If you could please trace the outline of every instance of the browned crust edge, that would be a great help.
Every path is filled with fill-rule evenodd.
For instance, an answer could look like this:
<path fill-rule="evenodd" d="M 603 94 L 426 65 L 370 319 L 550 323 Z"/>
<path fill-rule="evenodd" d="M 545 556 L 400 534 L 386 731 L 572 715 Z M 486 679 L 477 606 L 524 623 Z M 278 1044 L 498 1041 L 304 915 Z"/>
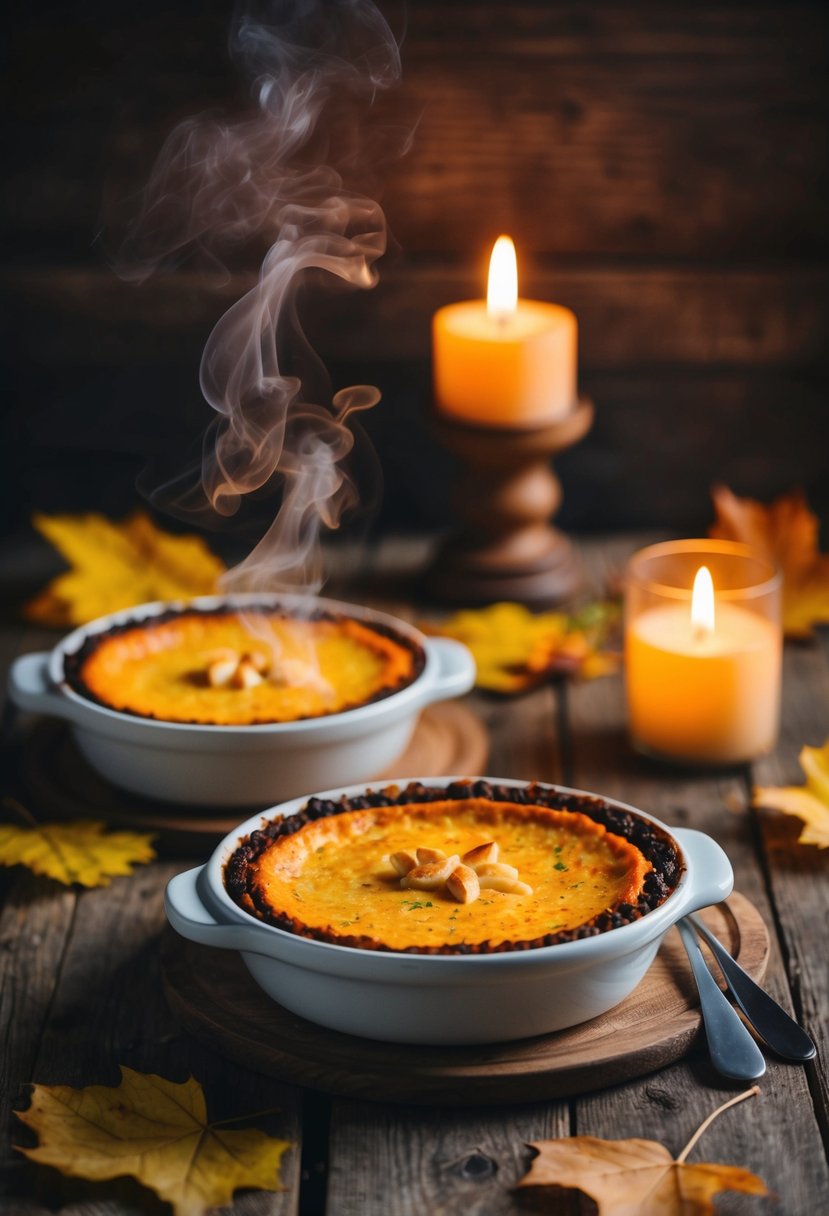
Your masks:
<path fill-rule="evenodd" d="M 195 725 L 211 728 L 226 728 L 227 724 L 206 722 L 189 719 L 174 719 L 117 707 L 91 690 L 84 680 L 83 669 L 88 659 L 108 639 L 133 629 L 161 624 L 190 615 L 219 616 L 239 611 L 235 605 L 229 603 L 205 609 L 196 607 L 169 610 L 150 617 L 135 618 L 88 637 L 77 651 L 64 656 L 64 678 L 68 686 L 85 699 L 112 711 L 134 718 L 185 725 Z M 359 617 L 349 618 L 348 613 L 335 613 L 320 608 L 301 614 L 277 604 L 245 604 L 246 610 L 293 619 L 337 621 L 351 619 L 358 620 L 380 635 L 391 639 L 412 655 L 411 673 L 393 684 L 380 689 L 370 697 L 324 713 L 293 718 L 286 721 L 270 718 L 255 718 L 243 724 L 233 724 L 233 728 L 257 725 L 284 725 L 342 714 L 387 698 L 409 686 L 421 675 L 426 663 L 425 651 L 413 640 L 384 624 L 372 621 L 364 622 Z"/>
<path fill-rule="evenodd" d="M 444 787 L 428 787 L 413 782 L 401 791 L 396 785 L 355 797 L 332 800 L 313 798 L 296 814 L 271 821 L 245 838 L 227 862 L 224 873 L 225 887 L 238 907 L 260 920 L 298 936 L 338 945 L 394 953 L 467 955 L 522 951 L 592 937 L 641 919 L 661 904 L 674 891 L 684 869 L 674 838 L 650 821 L 612 805 L 597 796 L 561 793 L 538 786 L 516 787 L 480 781 L 454 782 Z M 339 935 L 327 929 L 310 927 L 288 914 L 273 911 L 263 900 L 253 879 L 252 863 L 280 836 L 291 835 L 312 821 L 353 810 L 445 800 L 462 800 L 476 798 L 582 813 L 638 848 L 650 862 L 653 868 L 646 878 L 637 904 L 620 903 L 608 908 L 580 926 L 521 941 L 466 943 L 428 947 L 414 946 L 395 951 L 365 935 Z"/>

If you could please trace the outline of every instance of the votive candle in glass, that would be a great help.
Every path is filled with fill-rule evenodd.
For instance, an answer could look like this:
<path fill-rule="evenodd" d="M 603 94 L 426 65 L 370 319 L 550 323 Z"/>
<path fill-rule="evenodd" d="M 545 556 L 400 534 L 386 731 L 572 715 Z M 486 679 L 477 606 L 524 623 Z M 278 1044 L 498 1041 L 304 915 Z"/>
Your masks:
<path fill-rule="evenodd" d="M 658 758 L 699 765 L 724 765 L 745 762 L 773 748 L 778 734 L 782 659 L 781 578 L 775 568 L 748 547 L 734 542 L 705 539 L 659 543 L 637 552 L 629 563 L 626 580 L 625 627 L 625 667 L 629 727 L 633 745 L 640 751 Z"/>

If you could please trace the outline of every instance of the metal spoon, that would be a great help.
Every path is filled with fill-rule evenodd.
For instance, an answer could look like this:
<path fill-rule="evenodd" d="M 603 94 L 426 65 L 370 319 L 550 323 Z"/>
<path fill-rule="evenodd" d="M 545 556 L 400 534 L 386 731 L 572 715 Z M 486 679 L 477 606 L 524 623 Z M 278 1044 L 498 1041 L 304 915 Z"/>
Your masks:
<path fill-rule="evenodd" d="M 690 962 L 700 999 L 700 1005 L 712 1064 L 723 1076 L 740 1080 L 755 1080 L 766 1072 L 765 1059 L 753 1038 L 717 984 L 707 966 L 693 929 L 681 919 L 677 927 Z"/>
<path fill-rule="evenodd" d="M 714 955 L 731 992 L 744 1015 L 767 1045 L 782 1058 L 796 1062 L 804 1062 L 816 1056 L 816 1047 L 806 1032 L 745 971 L 701 920 L 690 914 L 687 919 Z"/>

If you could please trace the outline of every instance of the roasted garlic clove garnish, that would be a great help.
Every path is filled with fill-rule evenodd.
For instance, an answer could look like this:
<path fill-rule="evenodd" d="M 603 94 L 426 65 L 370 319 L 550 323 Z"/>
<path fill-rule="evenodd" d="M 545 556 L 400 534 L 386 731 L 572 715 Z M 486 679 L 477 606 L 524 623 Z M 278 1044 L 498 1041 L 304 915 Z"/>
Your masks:
<path fill-rule="evenodd" d="M 399 876 L 403 877 L 417 866 L 417 859 L 409 853 L 405 851 L 398 851 L 390 855 L 388 859 L 389 863 Z"/>
<path fill-rule="evenodd" d="M 400 878 L 400 886 L 404 888 L 427 890 L 437 890 L 443 888 L 450 897 L 461 903 L 471 903 L 479 897 L 482 890 L 493 890 L 508 894 L 530 895 L 534 891 L 529 885 L 521 881 L 516 867 L 498 861 L 499 847 L 496 841 L 488 841 L 467 851 L 461 860 L 456 854 L 449 857 L 439 848 L 417 847 L 414 856 L 406 851 L 399 851 L 389 855 L 385 860 Z"/>
<path fill-rule="evenodd" d="M 518 870 L 516 867 L 500 862 L 479 864 L 472 867 L 480 878 L 498 878 L 514 880 L 518 880 Z"/>
<path fill-rule="evenodd" d="M 418 847 L 416 851 L 417 862 L 421 865 L 444 860 L 446 858 L 446 854 L 443 850 L 431 848 Z"/>
<path fill-rule="evenodd" d="M 466 865 L 460 864 L 452 872 L 446 880 L 446 889 L 449 894 L 460 903 L 471 903 L 480 896 L 480 885 L 476 872 Z"/>
<path fill-rule="evenodd" d="M 425 890 L 435 890 L 444 885 L 448 877 L 460 863 L 460 859 L 457 854 L 442 860 L 419 865 L 407 873 L 401 880 L 400 887 Z"/>
<path fill-rule="evenodd" d="M 250 655 L 242 656 L 229 682 L 230 686 L 239 689 L 250 689 L 264 683 L 264 677 L 257 668 Z"/>
<path fill-rule="evenodd" d="M 207 671 L 208 682 L 213 688 L 223 687 L 229 684 L 238 667 L 238 657 L 234 656 L 214 658 L 209 665 Z"/>
<path fill-rule="evenodd" d="M 462 858 L 463 863 L 470 867 L 474 868 L 478 865 L 488 863 L 494 863 L 498 861 L 499 851 L 499 845 L 494 841 L 490 841 L 474 847 L 465 853 Z"/>
<path fill-rule="evenodd" d="M 231 687 L 238 689 L 249 689 L 262 683 L 267 675 L 269 663 L 265 655 L 258 652 L 238 654 L 230 648 L 213 652 L 207 670 L 207 680 L 212 688 Z"/>

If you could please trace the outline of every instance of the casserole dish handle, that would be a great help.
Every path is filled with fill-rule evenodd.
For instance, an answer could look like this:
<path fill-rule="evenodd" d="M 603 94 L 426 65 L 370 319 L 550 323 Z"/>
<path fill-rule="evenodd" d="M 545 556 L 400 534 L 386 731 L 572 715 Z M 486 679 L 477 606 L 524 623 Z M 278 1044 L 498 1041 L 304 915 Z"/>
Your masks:
<path fill-rule="evenodd" d="M 436 676 L 428 694 L 428 701 L 441 700 L 462 695 L 470 691 L 474 685 L 476 674 L 476 666 L 474 658 L 466 646 L 454 639 L 437 637 L 428 637 L 425 643 L 427 654 L 436 660 Z"/>
<path fill-rule="evenodd" d="M 198 891 L 199 879 L 205 867 L 201 866 L 182 873 L 170 880 L 165 891 L 164 902 L 165 913 L 172 927 L 182 936 L 197 943 L 220 948 L 243 950 L 249 953 L 257 953 L 253 942 L 260 936 L 265 939 L 268 935 L 254 923 L 243 925 L 224 924 L 216 920 L 205 906 Z"/>
<path fill-rule="evenodd" d="M 8 686 L 11 699 L 18 707 L 31 712 L 42 713 L 69 719 L 74 718 L 71 705 L 54 685 L 49 672 L 50 656 L 49 652 L 37 652 L 20 656 L 14 661 L 10 669 Z"/>
<path fill-rule="evenodd" d="M 693 879 L 687 902 L 682 909 L 681 915 L 721 902 L 731 894 L 734 884 L 734 876 L 730 861 L 718 843 L 705 833 L 685 828 L 676 828 L 671 830 L 684 851 L 693 874 Z"/>

